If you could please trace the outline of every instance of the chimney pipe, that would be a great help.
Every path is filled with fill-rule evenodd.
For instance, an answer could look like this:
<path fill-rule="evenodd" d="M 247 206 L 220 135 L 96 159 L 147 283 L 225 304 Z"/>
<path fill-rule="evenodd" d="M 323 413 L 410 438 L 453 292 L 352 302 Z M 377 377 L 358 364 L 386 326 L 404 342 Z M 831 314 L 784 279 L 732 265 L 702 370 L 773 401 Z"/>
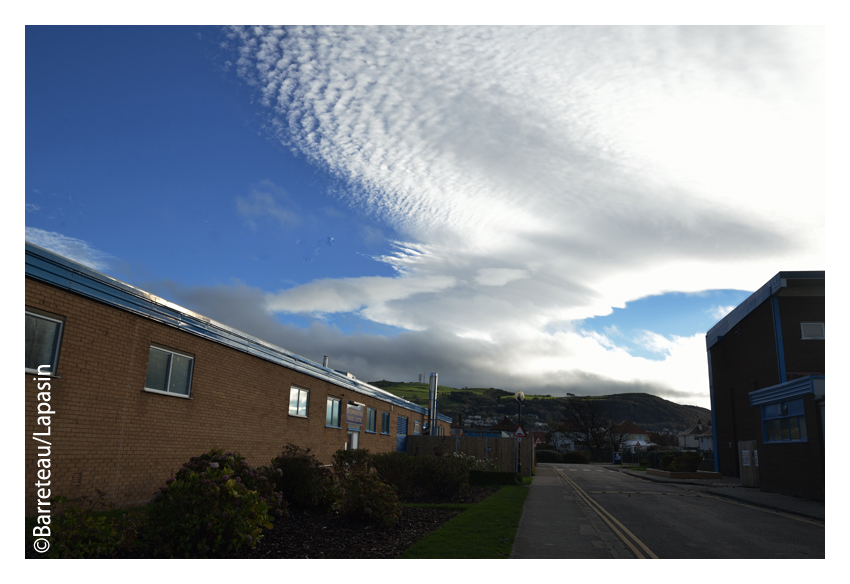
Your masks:
<path fill-rule="evenodd" d="M 438 374 L 434 372 L 430 373 L 429 388 L 429 421 L 430 435 L 434 436 L 439 435 L 437 429 L 437 400 Z"/>
<path fill-rule="evenodd" d="M 329 358 L 326 354 L 323 358 L 323 367 L 327 368 L 329 363 Z"/>

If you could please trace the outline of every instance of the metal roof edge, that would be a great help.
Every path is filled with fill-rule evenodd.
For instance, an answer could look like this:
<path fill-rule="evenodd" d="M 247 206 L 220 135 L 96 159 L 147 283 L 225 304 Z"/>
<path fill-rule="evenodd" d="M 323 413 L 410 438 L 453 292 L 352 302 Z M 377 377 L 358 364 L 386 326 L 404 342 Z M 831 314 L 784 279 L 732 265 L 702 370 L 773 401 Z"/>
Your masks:
<path fill-rule="evenodd" d="M 69 291 L 98 301 L 113 307 L 169 325 L 189 333 L 333 384 L 418 413 L 427 414 L 428 409 L 361 381 L 349 378 L 306 358 L 204 316 L 31 243 L 25 241 L 25 275 Z M 438 419 L 451 423 L 451 418 L 438 413 Z"/>
<path fill-rule="evenodd" d="M 825 279 L 825 271 L 780 271 L 711 328 L 706 334 L 706 349 L 708 350 L 735 326 L 740 322 L 765 300 L 786 286 L 788 280 L 819 279 Z"/>

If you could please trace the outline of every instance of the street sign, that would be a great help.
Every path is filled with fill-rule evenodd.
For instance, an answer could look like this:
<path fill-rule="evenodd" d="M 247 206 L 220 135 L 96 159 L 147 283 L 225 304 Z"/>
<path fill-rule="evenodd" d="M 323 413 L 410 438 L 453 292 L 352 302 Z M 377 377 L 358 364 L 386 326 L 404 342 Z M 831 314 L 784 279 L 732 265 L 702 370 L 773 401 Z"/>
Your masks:
<path fill-rule="evenodd" d="M 535 444 L 541 444 L 543 443 L 541 439 L 538 437 L 535 442 Z"/>
<path fill-rule="evenodd" d="M 513 435 L 516 438 L 522 438 L 527 437 L 527 433 L 525 432 L 521 426 L 519 426 Z"/>
<path fill-rule="evenodd" d="M 523 440 L 523 438 L 521 437 L 517 437 L 515 438 L 517 443 L 521 443 Z"/>

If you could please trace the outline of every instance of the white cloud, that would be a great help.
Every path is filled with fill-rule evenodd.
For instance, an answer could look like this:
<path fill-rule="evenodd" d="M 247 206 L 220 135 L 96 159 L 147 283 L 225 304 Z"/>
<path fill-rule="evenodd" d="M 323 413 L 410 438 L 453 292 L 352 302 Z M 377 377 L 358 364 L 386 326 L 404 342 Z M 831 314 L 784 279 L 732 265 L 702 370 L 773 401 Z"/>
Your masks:
<path fill-rule="evenodd" d="M 548 324 L 604 315 L 631 300 L 670 291 L 691 292 L 714 289 L 756 289 L 780 269 L 823 269 L 823 37 L 821 29 L 784 27 L 391 27 L 233 28 L 240 74 L 257 87 L 279 139 L 348 183 L 341 196 L 352 208 L 383 220 L 404 236 L 395 253 L 377 259 L 397 269 L 398 278 L 324 279 L 270 297 L 270 309 L 309 312 L 357 311 L 369 320 L 415 330 L 442 331 L 466 342 L 484 339 L 490 352 L 524 338 L 541 356 L 521 354 L 540 366 L 535 375 L 555 375 L 572 354 L 594 357 L 574 360 L 574 371 L 612 378 L 622 374 L 649 381 L 678 379 L 692 391 L 704 367 L 686 377 L 675 364 L 704 359 L 704 345 L 677 340 L 644 339 L 668 357 L 645 363 L 609 347 L 609 340 L 576 334 L 541 332 Z M 799 192 L 807 192 L 807 206 L 799 207 Z"/>
<path fill-rule="evenodd" d="M 269 181 L 262 181 L 258 187 L 254 188 L 249 196 L 236 198 L 237 211 L 246 221 L 251 228 L 256 226 L 255 220 L 265 217 L 270 217 L 276 220 L 284 227 L 298 223 L 299 219 L 295 213 L 281 205 L 277 199 L 286 197 L 282 190 Z"/>
<path fill-rule="evenodd" d="M 715 306 L 711 307 L 711 309 L 706 312 L 711 316 L 719 321 L 737 307 L 733 305 L 728 305 L 726 306 Z"/>
<path fill-rule="evenodd" d="M 25 236 L 26 241 L 44 248 L 96 270 L 105 270 L 109 264 L 108 260 L 114 257 L 94 248 L 87 242 L 60 234 L 55 232 L 51 232 L 32 227 L 26 227 Z"/>

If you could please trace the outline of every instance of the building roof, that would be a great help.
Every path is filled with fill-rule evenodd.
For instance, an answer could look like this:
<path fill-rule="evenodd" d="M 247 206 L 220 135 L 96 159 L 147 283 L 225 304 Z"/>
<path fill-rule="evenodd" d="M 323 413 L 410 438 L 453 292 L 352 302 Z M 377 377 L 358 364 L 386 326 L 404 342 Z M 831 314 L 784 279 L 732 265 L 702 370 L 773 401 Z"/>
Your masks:
<path fill-rule="evenodd" d="M 805 286 L 822 287 L 825 283 L 825 271 L 785 271 L 778 273 L 759 289 L 746 299 L 710 329 L 706 335 L 706 345 L 707 351 L 756 308 L 769 298 L 784 288 Z"/>
<path fill-rule="evenodd" d="M 330 369 L 294 353 L 208 318 L 33 244 L 25 241 L 26 276 L 122 310 L 171 326 L 183 331 L 277 364 L 367 396 L 423 414 L 428 414 L 428 409 L 408 401 L 382 389 L 356 379 L 348 373 Z M 438 413 L 438 420 L 451 423 L 451 418 Z"/>
<path fill-rule="evenodd" d="M 697 424 L 690 428 L 686 430 L 679 433 L 678 436 L 692 436 L 697 437 L 701 436 L 710 437 L 712 436 L 712 427 L 710 422 L 706 423 L 702 423 L 702 421 L 698 420 Z"/>

